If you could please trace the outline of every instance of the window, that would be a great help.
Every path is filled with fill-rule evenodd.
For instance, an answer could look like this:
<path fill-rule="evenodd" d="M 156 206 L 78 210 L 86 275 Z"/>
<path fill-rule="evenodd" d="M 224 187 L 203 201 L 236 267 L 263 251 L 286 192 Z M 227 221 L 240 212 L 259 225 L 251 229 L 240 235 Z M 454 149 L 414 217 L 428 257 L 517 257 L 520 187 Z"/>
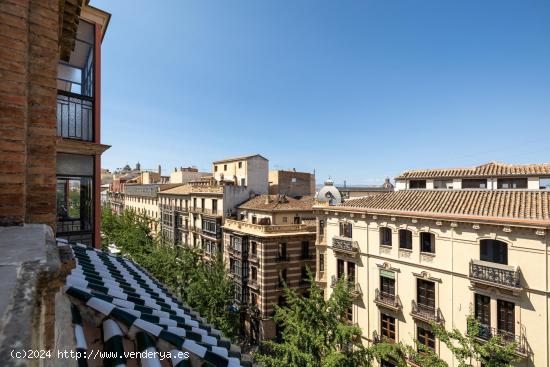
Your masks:
<path fill-rule="evenodd" d="M 487 180 L 485 179 L 462 179 L 462 188 L 465 189 L 486 189 L 487 187 Z"/>
<path fill-rule="evenodd" d="M 381 275 L 380 278 L 380 291 L 383 295 L 390 296 L 395 296 L 395 279 L 387 276 Z"/>
<path fill-rule="evenodd" d="M 257 222 L 257 217 L 256 216 L 252 216 L 252 224 L 256 224 Z"/>
<path fill-rule="evenodd" d="M 238 168 L 242 168 L 242 162 L 238 162 Z"/>
<path fill-rule="evenodd" d="M 241 252 L 242 246 L 242 241 L 240 237 L 232 236 L 230 238 L 230 249 L 233 251 L 237 252 Z"/>
<path fill-rule="evenodd" d="M 218 200 L 216 199 L 212 199 L 212 212 L 215 213 L 217 212 Z"/>
<path fill-rule="evenodd" d="M 251 279 L 253 280 L 257 280 L 257 268 L 253 266 L 251 268 Z"/>
<path fill-rule="evenodd" d="M 302 241 L 301 248 L 301 255 L 302 259 L 309 259 L 309 251 L 310 247 L 309 245 L 309 241 Z"/>
<path fill-rule="evenodd" d="M 354 262 L 348 262 L 347 267 L 348 265 L 348 272 L 347 277 L 348 275 L 348 281 L 354 284 L 355 283 L 356 275 L 356 266 Z"/>
<path fill-rule="evenodd" d="M 90 245 L 92 244 L 93 220 L 93 182 L 92 177 L 61 177 L 57 176 L 56 202 L 57 206 L 57 223 L 56 236 L 73 241 L 78 241 Z"/>
<path fill-rule="evenodd" d="M 435 235 L 431 233 L 427 232 L 421 232 L 420 235 L 420 240 L 421 252 L 430 253 L 435 253 Z"/>
<path fill-rule="evenodd" d="M 322 273 L 324 272 L 325 262 L 324 255 L 325 254 L 321 253 L 319 255 L 319 272 Z"/>
<path fill-rule="evenodd" d="M 390 228 L 386 227 L 382 227 L 379 231 L 380 239 L 380 245 L 385 246 L 392 246 L 392 232 Z"/>
<path fill-rule="evenodd" d="M 485 239 L 480 241 L 480 260 L 485 261 L 497 263 L 507 265 L 508 261 L 507 244 L 501 241 L 489 239 Z"/>
<path fill-rule="evenodd" d="M 429 281 L 422 279 L 417 279 L 417 302 L 419 306 L 425 310 L 431 311 L 435 309 L 435 282 Z"/>
<path fill-rule="evenodd" d="M 287 244 L 285 243 L 279 243 L 278 248 L 278 256 L 279 260 L 287 260 Z"/>
<path fill-rule="evenodd" d="M 217 172 L 218 171 L 218 167 L 216 164 L 214 167 L 214 171 Z"/>
<path fill-rule="evenodd" d="M 296 177 L 292 177 L 291 180 L 292 183 L 296 183 L 297 182 L 297 178 Z"/>
<path fill-rule="evenodd" d="M 409 188 L 412 189 L 425 189 L 426 187 L 426 180 L 410 180 L 409 183 Z"/>
<path fill-rule="evenodd" d="M 498 179 L 497 186 L 498 189 L 526 189 L 527 187 L 527 178 L 507 178 L 505 179 Z"/>
<path fill-rule="evenodd" d="M 539 184 L 540 189 L 550 190 L 550 177 L 546 178 L 541 178 L 540 177 Z"/>
<path fill-rule="evenodd" d="M 487 296 L 479 294 L 475 294 L 475 316 L 476 318 L 482 326 L 491 326 L 491 310 L 490 303 L 491 299 Z"/>
<path fill-rule="evenodd" d="M 283 223 L 287 223 L 287 217 L 286 216 L 282 218 Z"/>
<path fill-rule="evenodd" d="M 201 198 L 201 208 L 204 209 L 205 207 L 205 198 Z"/>
<path fill-rule="evenodd" d="M 399 233 L 399 246 L 401 249 L 405 249 L 412 250 L 412 232 L 408 230 L 402 229 L 400 229 L 398 233 Z"/>
<path fill-rule="evenodd" d="M 246 182 L 245 178 L 241 178 L 241 186 L 246 186 Z"/>
<path fill-rule="evenodd" d="M 279 283 L 279 287 L 283 287 L 286 282 L 287 284 L 287 269 L 280 269 L 278 275 Z"/>
<path fill-rule="evenodd" d="M 434 180 L 434 189 L 453 189 L 453 180 Z"/>
<path fill-rule="evenodd" d="M 395 318 L 390 316 L 383 313 L 381 315 L 381 337 L 391 341 L 395 341 L 396 340 L 395 323 Z"/>
<path fill-rule="evenodd" d="M 257 254 L 257 243 L 255 241 L 251 241 L 251 253 L 255 255 Z"/>
<path fill-rule="evenodd" d="M 352 238 L 352 224 L 350 223 L 344 222 L 340 222 L 340 236 L 350 238 Z"/>
<path fill-rule="evenodd" d="M 423 345 L 428 348 L 435 350 L 435 336 L 433 332 L 432 331 L 419 326 L 417 326 L 417 339 L 419 344 Z"/>
<path fill-rule="evenodd" d="M 339 280 L 345 276 L 345 261 L 342 259 L 337 259 L 337 276 Z"/>
<path fill-rule="evenodd" d="M 297 216 L 295 218 L 294 216 L 293 223 L 296 224 L 301 224 L 301 218 Z"/>
<path fill-rule="evenodd" d="M 224 164 L 224 171 L 227 171 L 227 164 Z"/>
<path fill-rule="evenodd" d="M 512 337 L 515 333 L 515 313 L 514 311 L 515 307 L 514 303 L 502 300 L 497 300 L 497 327 L 500 332 L 505 332 L 501 333 L 505 337 Z"/>

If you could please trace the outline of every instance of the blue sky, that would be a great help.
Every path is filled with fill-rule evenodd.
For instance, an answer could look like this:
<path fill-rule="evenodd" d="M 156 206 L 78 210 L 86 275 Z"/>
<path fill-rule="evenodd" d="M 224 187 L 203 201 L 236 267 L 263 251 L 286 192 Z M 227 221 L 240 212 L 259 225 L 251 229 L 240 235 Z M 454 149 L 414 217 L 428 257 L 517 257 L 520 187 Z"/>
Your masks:
<path fill-rule="evenodd" d="M 315 0 L 250 0 L 114 1 L 92 0 L 92 4 L 113 14 L 102 48 L 102 142 L 113 146 L 103 156 L 103 166 L 111 169 L 140 161 L 144 168 L 156 168 L 160 162 L 165 172 L 177 166 L 193 165 L 209 171 L 211 161 L 231 156 L 258 152 L 268 158 L 272 169 L 294 168 L 305 171 L 316 171 L 318 182 L 330 176 L 338 183 L 347 180 L 348 184 L 375 184 L 411 168 L 469 166 L 493 160 L 515 163 L 550 162 L 550 1 L 540 0 Z"/>

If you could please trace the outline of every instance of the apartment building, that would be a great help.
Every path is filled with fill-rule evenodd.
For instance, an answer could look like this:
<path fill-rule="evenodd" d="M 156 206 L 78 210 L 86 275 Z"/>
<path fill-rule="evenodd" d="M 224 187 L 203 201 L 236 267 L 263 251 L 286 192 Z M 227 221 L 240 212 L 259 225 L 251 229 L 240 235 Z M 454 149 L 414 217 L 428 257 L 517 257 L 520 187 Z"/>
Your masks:
<path fill-rule="evenodd" d="M 209 173 L 205 172 L 199 172 L 197 168 L 193 167 L 179 167 L 181 168 L 176 168 L 170 173 L 169 180 L 170 183 L 178 183 L 183 184 L 195 180 L 199 179 L 201 177 L 209 175 Z"/>
<path fill-rule="evenodd" d="M 267 193 L 268 189 L 268 161 L 259 155 L 251 155 L 214 162 L 212 168 L 212 176 L 191 181 L 182 186 L 164 191 L 159 194 L 160 199 L 161 231 L 163 237 L 171 243 L 178 245 L 186 245 L 204 249 L 206 258 L 211 258 L 222 251 L 222 236 L 221 229 L 225 216 L 234 215 L 237 206 L 246 201 L 252 196 Z"/>
<path fill-rule="evenodd" d="M 394 186 L 391 182 L 389 178 L 386 178 L 383 184 L 378 186 L 374 185 L 364 186 L 348 186 L 345 181 L 343 186 L 339 186 L 338 189 L 340 192 L 343 199 L 357 198 L 365 196 L 372 195 L 394 191 Z"/>
<path fill-rule="evenodd" d="M 131 210 L 146 216 L 150 219 L 149 224 L 151 231 L 155 234 L 159 232 L 160 228 L 159 222 L 160 218 L 159 204 L 158 201 L 159 192 L 179 186 L 179 184 L 163 184 L 157 183 L 155 184 L 125 184 L 123 187 L 123 208 L 127 210 Z"/>
<path fill-rule="evenodd" d="M 407 171 L 395 178 L 396 184 L 396 190 L 411 189 L 485 189 L 492 190 L 505 189 L 542 190 L 550 188 L 550 169 L 548 164 L 529 164 L 519 165 L 507 164 L 493 161 L 479 166 L 468 168 L 435 169 L 421 170 L 413 170 Z"/>
<path fill-rule="evenodd" d="M 315 194 L 316 187 L 315 178 L 315 174 L 304 172 L 298 172 L 294 169 L 290 170 L 277 170 L 269 171 L 269 195 L 284 195 L 292 197 L 310 196 Z"/>
<path fill-rule="evenodd" d="M 550 326 L 549 301 L 550 191 L 540 188 L 550 170 L 550 164 L 530 165 L 505 165 L 490 163 L 491 173 L 486 173 L 484 168 L 475 168 L 487 183 L 487 188 L 465 188 L 464 181 L 472 178 L 462 171 L 442 170 L 409 171 L 398 177 L 399 191 L 329 204 L 322 195 L 315 207 L 317 218 L 317 281 L 325 287 L 327 296 L 338 279 L 346 278 L 355 285 L 355 300 L 349 320 L 362 328 L 365 342 L 375 342 L 381 338 L 413 345 L 415 340 L 433 349 L 450 364 L 453 358 L 449 350 L 434 337 L 428 322 L 437 322 L 449 329 L 455 327 L 465 333 L 468 315 L 476 316 L 482 325 L 481 339 L 500 334 L 505 341 L 517 341 L 518 366 L 549 366 Z M 433 188 L 429 181 L 437 182 L 460 175 L 461 184 L 445 189 Z M 419 188 L 413 181 L 426 179 L 426 188 Z M 512 187 L 525 184 L 526 180 L 527 188 Z"/>
<path fill-rule="evenodd" d="M 271 318 L 274 312 L 274 304 L 285 305 L 283 283 L 303 294 L 309 288 L 307 268 L 315 273 L 315 219 L 312 209 L 314 198 L 310 196 L 297 199 L 283 195 L 259 195 L 239 206 L 235 216 L 226 219 L 223 228 L 224 258 L 235 284 L 235 300 L 237 305 L 246 307 L 246 312 L 242 321 L 246 337 L 254 344 L 264 339 L 274 339 L 277 335 L 276 326 Z"/>

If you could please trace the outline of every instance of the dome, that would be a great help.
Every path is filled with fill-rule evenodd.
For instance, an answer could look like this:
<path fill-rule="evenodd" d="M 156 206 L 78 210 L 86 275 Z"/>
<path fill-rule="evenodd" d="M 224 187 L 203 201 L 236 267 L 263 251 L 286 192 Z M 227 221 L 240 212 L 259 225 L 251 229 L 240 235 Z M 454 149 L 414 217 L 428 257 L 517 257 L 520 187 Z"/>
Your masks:
<path fill-rule="evenodd" d="M 325 181 L 325 185 L 320 189 L 316 197 L 316 200 L 322 202 L 327 202 L 331 205 L 336 205 L 341 203 L 342 201 L 341 195 L 338 189 L 334 185 L 332 180 L 329 179 Z"/>

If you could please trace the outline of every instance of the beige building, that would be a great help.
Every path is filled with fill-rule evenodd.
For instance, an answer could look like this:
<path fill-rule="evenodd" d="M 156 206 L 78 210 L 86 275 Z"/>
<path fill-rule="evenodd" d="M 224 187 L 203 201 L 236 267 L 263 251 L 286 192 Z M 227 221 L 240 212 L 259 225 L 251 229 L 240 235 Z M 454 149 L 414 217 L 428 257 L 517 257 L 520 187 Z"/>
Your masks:
<path fill-rule="evenodd" d="M 169 182 L 172 183 L 178 183 L 183 184 L 200 178 L 211 174 L 204 172 L 199 172 L 197 168 L 193 167 L 179 167 L 181 168 L 176 168 L 170 173 Z"/>
<path fill-rule="evenodd" d="M 318 220 L 316 280 L 325 287 L 328 296 L 336 279 L 347 277 L 355 286 L 355 300 L 349 320 L 361 326 L 366 343 L 384 338 L 414 345 L 414 339 L 432 348 L 452 366 L 453 358 L 449 350 L 433 336 L 428 321 L 439 322 L 449 329 L 455 327 L 466 333 L 466 320 L 469 315 L 477 316 L 483 326 L 480 339 L 499 334 L 506 340 L 518 342 L 519 366 L 549 366 L 550 344 L 550 273 L 548 268 L 550 260 L 550 191 L 539 186 L 550 177 L 550 165 L 500 165 L 489 163 L 494 171 L 483 176 L 488 182 L 496 183 L 492 190 L 478 188 L 459 191 L 457 185 L 444 189 L 431 189 L 427 181 L 426 188 L 407 189 L 413 179 L 440 181 L 456 174 L 456 170 L 426 170 L 419 174 L 407 172 L 396 179 L 407 181 L 399 191 L 340 202 L 319 203 L 315 207 Z M 531 189 L 512 187 L 525 184 L 524 176 L 529 183 L 536 181 L 540 185 Z M 460 172 L 461 180 L 469 179 L 466 173 Z"/>
<path fill-rule="evenodd" d="M 131 210 L 137 213 L 147 216 L 150 220 L 149 226 L 153 233 L 158 233 L 160 228 L 159 225 L 159 204 L 158 202 L 159 192 L 175 187 L 178 184 L 125 184 L 123 187 L 123 193 L 122 197 L 124 202 L 123 206 L 123 210 Z"/>
<path fill-rule="evenodd" d="M 160 194 L 160 208 L 162 235 L 170 242 L 177 245 L 186 245 L 201 248 L 205 251 L 205 257 L 210 258 L 222 250 L 222 235 L 221 228 L 225 216 L 235 214 L 236 207 L 247 200 L 252 196 L 267 193 L 268 189 L 268 161 L 259 155 L 242 157 L 218 161 L 213 164 L 213 176 L 206 177 L 191 181 L 180 187 L 165 191 Z M 230 181 L 228 177 L 234 177 Z"/>
<path fill-rule="evenodd" d="M 313 196 L 296 199 L 280 195 L 259 195 L 239 206 L 235 217 L 226 218 L 223 229 L 224 257 L 230 273 L 235 283 L 235 300 L 238 305 L 246 306 L 247 311 L 243 321 L 245 334 L 251 343 L 256 344 L 261 340 L 275 338 L 277 334 L 274 322 L 270 319 L 274 311 L 274 304 L 285 304 L 283 283 L 303 294 L 309 288 L 307 268 L 315 273 L 315 218 L 312 210 Z"/>
<path fill-rule="evenodd" d="M 274 195 L 284 195 L 293 197 L 297 197 L 314 195 L 316 189 L 315 174 L 304 172 L 297 172 L 295 169 L 286 171 L 284 170 L 277 170 L 269 171 L 269 194 Z"/>

